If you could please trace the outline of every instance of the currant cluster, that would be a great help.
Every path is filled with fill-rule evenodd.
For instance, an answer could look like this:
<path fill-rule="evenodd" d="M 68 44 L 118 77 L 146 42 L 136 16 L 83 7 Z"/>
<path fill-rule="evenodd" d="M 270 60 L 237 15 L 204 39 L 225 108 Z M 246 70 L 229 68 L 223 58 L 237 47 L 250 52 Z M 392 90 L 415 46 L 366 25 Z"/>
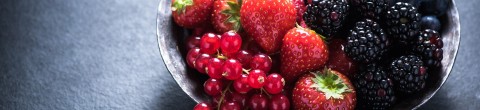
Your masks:
<path fill-rule="evenodd" d="M 242 37 L 237 33 L 233 31 L 229 31 L 219 35 L 209 32 L 198 38 L 189 38 L 188 42 L 189 50 L 186 57 L 188 66 L 195 69 L 199 72 L 208 75 L 209 79 L 204 82 L 204 92 L 213 98 L 211 103 L 202 102 L 193 108 L 196 110 L 214 109 L 215 108 L 225 110 L 239 110 L 247 108 L 255 110 L 273 109 L 278 110 L 285 110 L 290 108 L 288 98 L 282 93 L 285 83 L 283 77 L 277 73 L 269 73 L 272 67 L 272 59 L 267 55 L 262 53 L 258 53 L 254 55 L 248 50 L 241 49 L 242 45 Z"/>

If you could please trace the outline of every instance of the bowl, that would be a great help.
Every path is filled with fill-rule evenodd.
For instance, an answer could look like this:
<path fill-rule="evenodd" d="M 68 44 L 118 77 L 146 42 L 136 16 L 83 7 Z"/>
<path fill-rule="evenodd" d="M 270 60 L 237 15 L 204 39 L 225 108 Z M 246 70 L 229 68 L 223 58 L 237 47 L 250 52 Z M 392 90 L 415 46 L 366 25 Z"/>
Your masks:
<path fill-rule="evenodd" d="M 161 56 L 168 70 L 176 82 L 186 94 L 196 102 L 203 102 L 211 100 L 203 91 L 203 83 L 208 77 L 199 73 L 192 69 L 187 67 L 185 59 L 186 52 L 184 42 L 188 34 L 188 30 L 182 28 L 176 25 L 173 20 L 170 8 L 171 0 L 161 0 L 158 7 L 157 24 L 157 38 Z M 450 0 L 449 7 L 447 14 L 439 18 L 443 24 L 442 31 L 442 40 L 444 41 L 443 54 L 444 58 L 441 62 L 442 66 L 437 69 L 435 73 L 430 73 L 426 86 L 421 92 L 421 94 L 416 94 L 404 99 L 400 99 L 393 105 L 392 109 L 416 109 L 425 103 L 437 92 L 447 79 L 453 67 L 459 46 L 460 38 L 460 25 L 458 12 L 454 1 Z"/>

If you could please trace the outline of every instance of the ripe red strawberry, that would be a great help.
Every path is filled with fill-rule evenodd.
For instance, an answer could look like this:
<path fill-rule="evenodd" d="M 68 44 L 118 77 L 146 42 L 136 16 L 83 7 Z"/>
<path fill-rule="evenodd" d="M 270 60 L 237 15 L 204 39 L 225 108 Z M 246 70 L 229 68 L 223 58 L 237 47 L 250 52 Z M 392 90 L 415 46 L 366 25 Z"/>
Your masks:
<path fill-rule="evenodd" d="M 209 20 L 212 12 L 213 6 L 213 0 L 172 0 L 172 3 L 171 8 L 173 17 L 175 22 L 180 26 L 186 28 L 193 28 L 201 26 Z"/>
<path fill-rule="evenodd" d="M 345 75 L 349 77 L 353 77 L 353 75 L 357 70 L 357 66 L 355 62 L 349 57 L 347 55 L 344 51 L 344 45 L 347 42 L 341 39 L 333 39 L 332 41 L 331 39 L 329 46 L 328 44 L 330 54 L 329 57 L 329 59 L 327 63 L 327 67 L 344 74 Z"/>
<path fill-rule="evenodd" d="M 236 0 L 215 0 L 214 3 L 213 8 L 212 19 L 212 23 L 216 31 L 220 33 L 224 33 L 228 31 L 233 30 L 238 31 L 240 28 L 240 4 L 238 4 Z"/>
<path fill-rule="evenodd" d="M 354 110 L 356 103 L 356 94 L 354 88 L 352 84 L 348 79 L 348 78 L 340 73 L 333 71 L 329 69 L 324 69 L 323 73 L 318 71 L 303 75 L 297 82 L 293 90 L 293 94 L 292 98 L 294 109 L 303 109 L 326 110 Z"/>
<path fill-rule="evenodd" d="M 292 0 L 244 0 L 240 12 L 241 19 L 241 24 L 246 32 L 265 50 L 267 54 L 273 53 L 279 50 L 282 42 L 283 37 L 287 31 L 295 26 L 296 16 L 296 12 L 295 7 L 291 1 Z"/>
<path fill-rule="evenodd" d="M 281 74 L 285 79 L 287 83 L 291 83 L 295 81 L 296 78 L 307 72 L 323 68 L 326 63 L 328 59 L 328 53 L 327 47 L 320 35 L 317 34 L 312 30 L 305 28 L 298 27 L 288 31 L 288 32 L 283 39 L 283 43 L 281 49 Z"/>

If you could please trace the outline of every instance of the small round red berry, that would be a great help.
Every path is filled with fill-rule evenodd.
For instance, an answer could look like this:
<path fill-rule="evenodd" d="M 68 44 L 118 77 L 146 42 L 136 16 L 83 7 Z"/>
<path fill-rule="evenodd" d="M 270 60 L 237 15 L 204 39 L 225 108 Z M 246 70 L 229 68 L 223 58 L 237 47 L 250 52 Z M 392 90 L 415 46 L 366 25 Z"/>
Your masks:
<path fill-rule="evenodd" d="M 249 108 L 252 110 L 266 110 L 268 109 L 267 102 L 268 104 L 268 99 L 265 95 L 261 94 L 255 94 L 253 95 L 252 95 L 248 103 L 249 104 Z"/>
<path fill-rule="evenodd" d="M 222 110 L 241 110 L 241 106 L 238 102 L 232 101 L 228 101 L 224 103 L 223 103 L 220 108 Z"/>
<path fill-rule="evenodd" d="M 210 58 L 208 63 L 206 69 L 207 74 L 211 77 L 209 78 L 221 79 L 222 77 L 223 68 L 222 70 L 223 63 L 224 61 L 218 58 Z"/>
<path fill-rule="evenodd" d="M 200 45 L 200 41 L 201 37 L 199 36 L 189 36 L 191 37 L 187 38 L 187 44 L 186 42 L 187 46 L 187 50 L 189 50 L 193 48 L 201 46 Z"/>
<path fill-rule="evenodd" d="M 200 48 L 202 53 L 212 54 L 216 53 L 220 46 L 220 39 L 219 35 L 217 35 L 213 33 L 207 33 L 203 35 L 200 42 Z"/>
<path fill-rule="evenodd" d="M 242 74 L 240 78 L 234 81 L 233 86 L 236 91 L 240 93 L 245 94 L 247 93 L 252 89 L 248 83 L 248 74 Z"/>
<path fill-rule="evenodd" d="M 285 95 L 281 94 L 277 94 L 272 96 L 269 104 L 269 109 L 272 110 L 289 110 L 290 108 L 290 104 L 289 100 Z"/>
<path fill-rule="evenodd" d="M 268 75 L 266 79 L 266 81 L 264 87 L 264 88 L 268 93 L 272 94 L 276 94 L 281 93 L 285 84 L 285 82 L 282 76 L 276 73 L 271 73 L 273 74 Z"/>
<path fill-rule="evenodd" d="M 194 63 L 193 63 L 196 70 L 200 72 L 201 73 L 207 74 L 206 73 L 205 69 L 209 61 L 209 59 L 212 57 L 208 54 L 200 54 L 196 59 Z"/>
<path fill-rule="evenodd" d="M 187 54 L 186 58 L 188 66 L 194 68 L 194 63 L 196 59 L 200 54 L 200 49 L 197 47 L 193 47 L 195 48 L 190 49 Z"/>
<path fill-rule="evenodd" d="M 238 60 L 234 59 L 227 59 L 224 64 L 223 67 L 223 77 L 224 75 L 226 79 L 231 80 L 235 80 L 241 77 L 242 73 L 242 65 Z"/>
<path fill-rule="evenodd" d="M 218 106 L 219 102 L 222 97 L 223 96 L 224 96 L 224 100 L 222 100 L 222 103 L 224 103 L 226 98 L 226 95 L 218 95 L 216 96 L 212 96 L 212 101 L 211 99 L 212 106 L 216 108 Z"/>
<path fill-rule="evenodd" d="M 253 58 L 250 64 L 250 67 L 253 69 L 260 69 L 266 72 L 269 72 L 272 66 L 272 61 L 270 57 L 268 55 L 260 53 L 261 54 L 256 54 Z"/>
<path fill-rule="evenodd" d="M 202 103 L 198 103 L 193 109 L 194 110 L 213 110 L 213 108 L 211 107 L 212 106 L 204 102 L 200 102 Z"/>
<path fill-rule="evenodd" d="M 246 50 L 239 50 L 241 51 L 237 52 L 233 58 L 234 58 L 240 61 L 243 65 L 242 64 L 243 68 L 248 69 L 250 69 L 250 62 L 252 61 L 253 55 L 254 54 L 250 54 L 252 53 Z"/>
<path fill-rule="evenodd" d="M 207 94 L 211 96 L 215 96 L 220 95 L 224 85 L 222 81 L 217 79 L 216 79 L 211 78 L 206 81 L 205 80 L 204 86 L 204 90 Z"/>
<path fill-rule="evenodd" d="M 222 34 L 222 36 L 220 46 L 222 53 L 234 53 L 239 51 L 241 47 L 242 41 L 242 39 L 239 34 L 233 31 L 229 31 Z"/>
<path fill-rule="evenodd" d="M 258 69 L 254 69 L 249 72 L 248 79 L 248 85 L 249 83 L 250 87 L 255 88 L 257 89 L 262 87 L 265 83 L 266 77 L 266 73 L 262 70 Z"/>
<path fill-rule="evenodd" d="M 248 96 L 247 94 L 242 94 L 238 92 L 231 92 L 231 100 L 236 102 L 241 103 L 239 104 L 243 107 L 240 108 L 244 109 L 243 108 L 246 104 L 246 103 Z"/>

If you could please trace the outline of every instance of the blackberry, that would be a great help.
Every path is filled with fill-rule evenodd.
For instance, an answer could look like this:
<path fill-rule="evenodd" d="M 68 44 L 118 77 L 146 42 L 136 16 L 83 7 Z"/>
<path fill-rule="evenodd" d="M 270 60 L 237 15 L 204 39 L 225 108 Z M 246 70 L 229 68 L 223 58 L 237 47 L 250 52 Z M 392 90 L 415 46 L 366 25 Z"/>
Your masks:
<path fill-rule="evenodd" d="M 424 88 L 426 79 L 428 75 L 427 74 L 426 69 L 427 69 L 423 64 L 422 60 L 418 57 L 414 55 L 409 55 L 407 56 L 402 56 L 398 58 L 391 62 L 390 66 L 390 70 L 391 72 L 388 76 L 392 79 L 395 85 L 395 89 L 401 92 L 406 93 L 411 93 L 419 91 Z"/>
<path fill-rule="evenodd" d="M 440 37 L 439 33 L 434 30 L 429 29 L 425 29 L 427 30 L 421 31 L 416 40 L 413 49 L 413 53 L 418 54 L 422 59 L 425 65 L 429 67 L 439 67 L 443 58 L 443 42 L 441 38 Z"/>
<path fill-rule="evenodd" d="M 350 57 L 354 60 L 358 62 L 367 63 L 371 63 L 380 60 L 382 55 L 387 51 L 387 47 L 389 44 L 389 42 L 381 27 L 375 22 L 369 19 L 368 19 L 361 21 L 357 22 L 354 28 L 350 30 L 350 34 L 347 38 L 347 43 L 344 50 L 347 54 Z"/>
<path fill-rule="evenodd" d="M 398 2 L 390 8 L 387 12 L 386 17 L 386 22 L 388 29 L 387 28 L 387 33 L 395 39 L 398 43 L 407 45 L 411 40 L 413 40 L 418 33 L 420 29 L 420 23 L 421 15 L 418 13 L 416 8 L 408 3 Z"/>
<path fill-rule="evenodd" d="M 386 12 L 389 7 L 389 2 L 392 0 L 350 0 L 351 3 L 353 8 L 359 11 L 363 17 L 376 20 L 380 20 L 382 15 Z"/>
<path fill-rule="evenodd" d="M 342 24 L 346 17 L 349 6 L 347 1 L 345 0 L 313 0 L 312 3 L 307 5 L 307 9 L 304 14 L 303 18 L 308 27 L 309 27 L 314 30 L 318 33 L 329 38 L 333 36 L 342 25 Z"/>
<path fill-rule="evenodd" d="M 383 68 L 375 64 L 370 64 L 363 70 L 359 73 L 354 75 L 354 85 L 356 89 L 357 93 L 357 100 L 358 98 L 357 105 L 358 109 L 367 110 L 372 110 L 387 109 L 394 103 L 396 99 L 392 81 L 387 77 L 387 73 L 383 70 Z"/>

